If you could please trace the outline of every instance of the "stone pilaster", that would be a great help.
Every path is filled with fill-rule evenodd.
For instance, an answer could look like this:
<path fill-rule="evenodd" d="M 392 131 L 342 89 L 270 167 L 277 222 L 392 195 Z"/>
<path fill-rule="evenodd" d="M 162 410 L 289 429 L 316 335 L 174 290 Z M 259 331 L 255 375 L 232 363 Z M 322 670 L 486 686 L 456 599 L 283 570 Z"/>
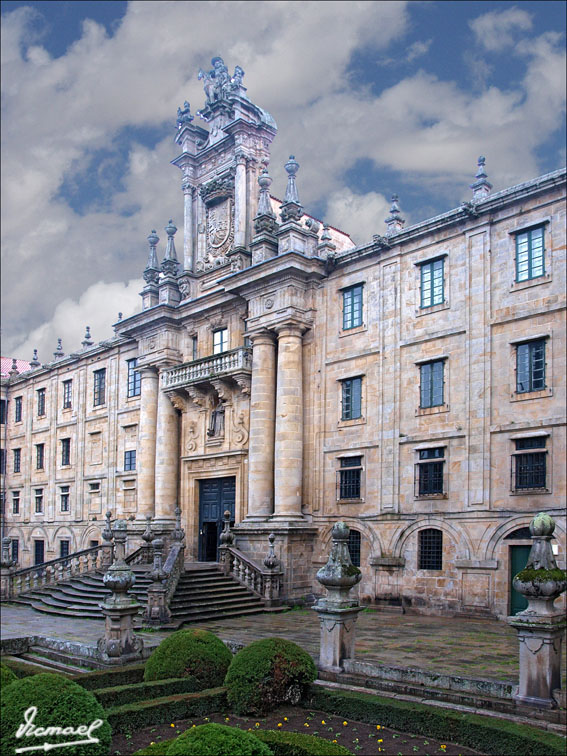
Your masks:
<path fill-rule="evenodd" d="M 183 258 L 183 272 L 194 272 L 194 254 L 193 249 L 194 245 L 193 238 L 193 204 L 194 188 L 185 179 L 183 183 L 184 205 L 184 235 Z"/>
<path fill-rule="evenodd" d="M 177 411 L 170 398 L 165 392 L 160 390 L 158 394 L 157 403 L 155 470 L 155 516 L 159 523 L 173 522 L 175 515 L 175 509 L 177 502 L 178 489 L 179 421 Z"/>
<path fill-rule="evenodd" d="M 288 324 L 278 327 L 277 391 L 274 466 L 274 490 L 275 498 L 274 517 L 280 520 L 302 520 L 303 428 L 302 328 L 295 324 Z"/>
<path fill-rule="evenodd" d="M 156 431 L 158 396 L 158 377 L 157 370 L 152 367 L 138 368 L 141 375 L 141 393 L 138 446 L 139 451 L 137 463 L 138 471 L 137 478 L 138 492 L 137 496 L 138 502 L 137 513 L 139 519 L 144 519 L 148 515 L 155 516 L 155 471 L 156 449 Z"/>
<path fill-rule="evenodd" d="M 244 247 L 246 242 L 246 158 L 244 154 L 240 153 L 236 155 L 235 194 L 234 222 L 235 224 L 234 239 L 234 248 Z"/>
<path fill-rule="evenodd" d="M 273 514 L 274 508 L 274 452 L 276 393 L 276 349 L 274 337 L 270 332 L 264 331 L 250 336 L 253 345 L 251 398 L 250 403 L 249 470 L 249 496 L 247 520 L 264 520 Z"/>

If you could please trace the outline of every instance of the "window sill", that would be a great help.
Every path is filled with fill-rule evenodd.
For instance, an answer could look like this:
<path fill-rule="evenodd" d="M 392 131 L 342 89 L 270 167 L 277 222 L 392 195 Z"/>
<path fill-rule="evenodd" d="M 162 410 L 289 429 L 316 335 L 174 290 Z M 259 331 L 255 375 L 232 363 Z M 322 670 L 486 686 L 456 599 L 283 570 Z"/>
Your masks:
<path fill-rule="evenodd" d="M 441 500 L 448 500 L 448 494 L 444 493 L 442 494 L 436 494 L 424 495 L 414 496 L 414 500 L 418 501 Z"/>
<path fill-rule="evenodd" d="M 351 499 L 337 499 L 337 503 L 340 504 L 361 504 L 365 503 L 365 499 L 361 498 L 355 498 Z"/>
<path fill-rule="evenodd" d="M 542 390 L 537 391 L 527 392 L 518 393 L 516 392 L 510 395 L 510 402 L 516 402 L 544 398 L 553 397 L 553 388 L 547 388 Z"/>
<path fill-rule="evenodd" d="M 448 309 L 450 309 L 450 304 L 446 300 L 443 302 L 438 304 L 416 309 L 415 314 L 416 317 L 420 317 Z"/>
<path fill-rule="evenodd" d="M 341 338 L 352 335 L 361 333 L 367 331 L 367 324 L 362 324 L 362 325 L 348 329 L 340 329 L 338 336 Z"/>
<path fill-rule="evenodd" d="M 541 276 L 523 281 L 517 282 L 513 282 L 509 290 L 510 293 L 522 290 L 536 286 L 552 282 L 552 274 L 548 272 Z"/>
<path fill-rule="evenodd" d="M 345 428 L 362 425 L 366 424 L 366 419 L 363 415 L 362 417 L 349 420 L 340 420 L 336 423 L 338 428 Z"/>
<path fill-rule="evenodd" d="M 415 410 L 415 417 L 432 415 L 436 414 L 449 412 L 450 409 L 448 404 L 443 404 L 433 407 L 423 408 L 419 408 Z"/>
<path fill-rule="evenodd" d="M 544 495 L 548 495 L 553 492 L 549 489 L 537 488 L 525 488 L 527 489 L 515 490 L 510 491 L 510 496 L 521 496 Z"/>

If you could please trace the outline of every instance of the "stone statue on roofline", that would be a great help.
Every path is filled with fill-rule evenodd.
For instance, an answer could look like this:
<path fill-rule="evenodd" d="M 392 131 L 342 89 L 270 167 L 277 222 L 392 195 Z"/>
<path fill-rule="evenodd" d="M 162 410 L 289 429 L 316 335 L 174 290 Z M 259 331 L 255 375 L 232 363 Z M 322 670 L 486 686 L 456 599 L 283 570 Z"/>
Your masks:
<path fill-rule="evenodd" d="M 180 129 L 185 123 L 189 123 L 195 119 L 190 112 L 190 105 L 187 99 L 184 103 L 183 109 L 180 107 L 178 107 L 177 112 L 177 125 Z"/>
<path fill-rule="evenodd" d="M 204 80 L 204 89 L 207 100 L 207 104 L 211 104 L 224 98 L 231 92 L 242 87 L 242 80 L 244 75 L 244 71 L 240 66 L 236 66 L 232 78 L 222 58 L 218 56 L 212 59 L 211 62 L 213 67 L 208 73 L 199 68 L 198 77 L 199 80 Z"/>

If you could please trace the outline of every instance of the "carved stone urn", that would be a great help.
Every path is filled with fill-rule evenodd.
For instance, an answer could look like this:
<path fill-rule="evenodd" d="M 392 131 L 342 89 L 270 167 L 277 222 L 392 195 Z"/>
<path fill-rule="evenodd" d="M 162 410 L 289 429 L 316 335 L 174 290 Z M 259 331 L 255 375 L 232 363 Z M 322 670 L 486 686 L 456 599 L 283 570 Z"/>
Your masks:
<path fill-rule="evenodd" d="M 129 590 L 135 583 L 135 575 L 127 564 L 124 559 L 125 553 L 125 544 L 127 536 L 126 530 L 127 526 L 126 522 L 121 520 L 117 520 L 114 526 L 115 560 L 104 576 L 103 581 L 105 587 L 112 592 L 112 596 L 105 601 L 105 606 L 113 606 L 117 607 L 131 604 L 136 602 L 134 598 L 127 595 Z"/>
<path fill-rule="evenodd" d="M 357 601 L 349 600 L 348 595 L 351 589 L 360 581 L 362 576 L 360 569 L 352 564 L 348 547 L 348 543 L 350 528 L 343 522 L 337 522 L 332 529 L 332 547 L 327 564 L 317 572 L 317 579 L 327 590 L 328 596 L 324 599 L 320 599 L 319 606 L 337 609 L 349 608 L 358 605 Z"/>

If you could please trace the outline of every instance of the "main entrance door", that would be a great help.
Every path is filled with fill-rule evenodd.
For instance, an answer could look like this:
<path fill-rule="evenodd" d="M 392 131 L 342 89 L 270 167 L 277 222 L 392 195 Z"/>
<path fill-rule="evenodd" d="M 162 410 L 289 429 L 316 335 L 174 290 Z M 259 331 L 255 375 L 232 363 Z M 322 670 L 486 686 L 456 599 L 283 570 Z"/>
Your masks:
<path fill-rule="evenodd" d="M 228 509 L 231 513 L 231 524 L 234 524 L 235 492 L 235 477 L 228 477 L 224 478 L 210 479 L 199 481 L 199 561 L 218 561 L 219 540 L 223 525 L 223 512 Z"/>
<path fill-rule="evenodd" d="M 510 546 L 510 564 L 511 582 L 515 575 L 525 568 L 529 555 L 531 547 L 527 545 L 518 545 L 514 546 Z M 510 612 L 513 616 L 528 607 L 528 602 L 524 595 L 515 590 L 511 584 L 510 589 Z"/>

